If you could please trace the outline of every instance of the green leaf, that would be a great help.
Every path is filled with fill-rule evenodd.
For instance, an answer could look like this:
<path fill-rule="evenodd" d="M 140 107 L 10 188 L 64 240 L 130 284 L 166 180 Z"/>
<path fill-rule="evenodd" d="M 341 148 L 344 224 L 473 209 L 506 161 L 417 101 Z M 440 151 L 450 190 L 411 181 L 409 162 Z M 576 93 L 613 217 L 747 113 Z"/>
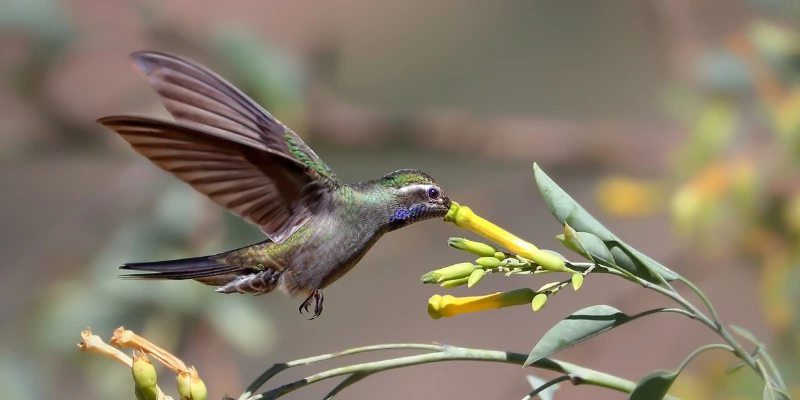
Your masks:
<path fill-rule="evenodd" d="M 730 327 L 733 331 L 745 339 L 749 341 L 755 345 L 760 348 L 764 347 L 763 343 L 758 340 L 755 335 L 750 332 L 744 328 L 736 325 L 731 324 Z"/>
<path fill-rule="evenodd" d="M 607 247 L 598 237 L 590 233 L 584 232 L 577 232 L 569 235 L 565 234 L 556 236 L 558 240 L 567 247 L 583 256 L 589 260 L 598 264 L 614 268 L 617 267 L 616 261 Z"/>
<path fill-rule="evenodd" d="M 790 400 L 791 398 L 790 396 L 781 390 L 775 387 L 771 383 L 767 383 L 764 388 L 763 397 L 764 400 Z"/>
<path fill-rule="evenodd" d="M 767 352 L 764 344 L 758 340 L 756 336 L 747 330 L 737 325 L 730 325 L 731 330 L 752 343 L 756 346 L 759 355 L 767 364 L 768 371 L 764 371 L 769 381 L 771 380 L 778 384 L 782 388 L 786 387 L 785 383 L 775 362 Z"/>
<path fill-rule="evenodd" d="M 605 305 L 595 305 L 578 311 L 558 323 L 546 333 L 533 349 L 523 366 L 526 367 L 543 358 L 563 349 L 571 346 L 630 321 L 632 318 L 613 307 Z"/>
<path fill-rule="evenodd" d="M 591 233 L 598 237 L 603 241 L 616 239 L 615 235 L 606 228 L 586 211 L 576 202 L 534 163 L 533 167 L 535 179 L 540 192 L 552 214 L 562 225 L 566 223 L 577 231 Z"/>
<path fill-rule="evenodd" d="M 677 372 L 661 370 L 650 373 L 640 380 L 628 398 L 630 400 L 655 400 L 662 399 L 667 395 L 668 391 L 678 376 Z"/>
<path fill-rule="evenodd" d="M 648 266 L 667 281 L 675 280 L 679 277 L 669 269 L 626 244 L 606 228 L 576 202 L 534 163 L 534 176 L 540 192 L 552 214 L 562 225 L 567 224 L 578 232 L 584 247 L 593 246 L 587 241 L 591 240 L 588 236 L 585 237 L 579 233 L 588 233 L 600 239 L 613 257 L 608 261 L 630 272 L 636 276 L 654 283 L 660 283 L 660 279 L 649 272 Z M 605 252 L 598 249 L 597 257 L 602 256 Z M 591 249 L 587 249 L 591 254 Z"/>

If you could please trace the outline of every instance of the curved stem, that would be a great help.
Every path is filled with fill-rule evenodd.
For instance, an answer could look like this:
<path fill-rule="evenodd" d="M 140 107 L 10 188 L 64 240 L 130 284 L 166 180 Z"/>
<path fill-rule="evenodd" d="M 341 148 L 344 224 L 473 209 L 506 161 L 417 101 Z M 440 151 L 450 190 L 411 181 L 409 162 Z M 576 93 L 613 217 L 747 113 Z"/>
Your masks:
<path fill-rule="evenodd" d="M 340 357 L 367 352 L 386 350 L 405 349 L 410 349 L 434 351 L 440 351 L 441 346 L 430 344 L 387 344 L 383 345 L 377 345 L 360 347 L 349 349 L 344 351 L 316 356 L 295 360 L 288 362 L 275 364 L 263 373 L 252 382 L 238 400 L 243 400 L 247 399 L 270 379 L 282 371 L 296 366 L 313 364 L 314 363 Z"/>
<path fill-rule="evenodd" d="M 687 285 L 691 288 L 697 289 L 696 293 L 706 302 L 715 317 L 713 320 L 707 316 L 677 292 L 651 283 L 643 279 L 634 276 L 634 281 L 642 285 L 646 288 L 656 291 L 672 299 L 682 306 L 699 321 L 709 327 L 728 343 L 732 347 L 735 354 L 750 367 L 758 373 L 759 369 L 754 359 L 728 331 L 720 321 L 709 301 L 699 290 L 696 286 L 692 284 L 684 278 L 680 277 L 682 281 L 689 282 Z"/>
<path fill-rule="evenodd" d="M 543 384 L 536 388 L 521 400 L 529 400 L 536 396 L 548 388 L 558 383 L 572 379 L 571 375 L 563 375 L 559 377 L 551 380 Z"/>
<path fill-rule="evenodd" d="M 360 381 L 370 375 L 372 373 L 356 373 L 358 374 L 353 374 L 341 382 L 328 393 L 324 398 L 324 400 L 330 400 L 347 387 L 351 385 Z"/>
<path fill-rule="evenodd" d="M 708 298 L 704 294 L 699 288 L 690 281 L 682 276 L 678 274 L 678 279 L 693 291 L 703 302 L 710 313 L 713 320 L 719 325 L 721 325 L 720 319 L 715 309 Z"/>
<path fill-rule="evenodd" d="M 731 352 L 735 352 L 731 346 L 723 344 L 708 344 L 710 345 L 705 345 L 697 349 L 684 359 L 677 371 L 679 373 L 697 356 L 701 353 L 709 350 L 716 349 L 720 349 L 727 350 Z"/>
<path fill-rule="evenodd" d="M 438 350 L 434 353 L 403 357 L 336 368 L 309 376 L 303 379 L 292 382 L 271 390 L 244 398 L 249 400 L 274 399 L 311 384 L 328 379 L 344 375 L 354 375 L 362 377 L 387 370 L 415 365 L 456 360 L 494 362 L 523 365 L 528 356 L 524 354 L 492 350 L 474 349 L 443 345 L 439 346 L 408 344 L 401 345 L 382 345 L 386 348 L 419 348 L 428 350 L 435 346 Z M 583 383 L 629 393 L 634 389 L 636 383 L 620 378 L 565 362 L 545 358 L 536 362 L 532 365 L 536 367 L 579 377 Z M 380 346 L 371 346 L 373 349 Z"/>

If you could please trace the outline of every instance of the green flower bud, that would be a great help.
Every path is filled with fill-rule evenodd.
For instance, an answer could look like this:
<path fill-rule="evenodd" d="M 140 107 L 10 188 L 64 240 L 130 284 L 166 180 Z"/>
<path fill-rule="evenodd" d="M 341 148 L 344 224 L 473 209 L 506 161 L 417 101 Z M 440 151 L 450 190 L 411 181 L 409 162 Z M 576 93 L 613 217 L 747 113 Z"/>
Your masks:
<path fill-rule="evenodd" d="M 543 293 L 538 293 L 533 299 L 531 305 L 532 303 L 532 308 L 534 312 L 536 312 L 540 310 L 545 304 L 547 300 L 547 295 Z"/>
<path fill-rule="evenodd" d="M 450 288 L 460 286 L 468 283 L 468 282 L 470 278 L 469 277 L 465 277 L 463 278 L 455 279 L 444 281 L 440 286 L 444 288 Z"/>
<path fill-rule="evenodd" d="M 478 258 L 475 262 L 479 265 L 486 268 L 495 268 L 500 266 L 501 265 L 501 261 L 494 257 L 480 257 L 482 258 Z"/>
<path fill-rule="evenodd" d="M 571 282 L 573 287 L 576 292 L 582 285 L 584 280 L 584 276 L 580 273 L 575 273 L 572 275 Z"/>
<path fill-rule="evenodd" d="M 181 400 L 207 400 L 207 390 L 205 384 L 199 377 L 198 373 L 194 367 L 190 367 L 189 370 L 178 373 L 177 382 L 178 392 Z"/>
<path fill-rule="evenodd" d="M 137 390 L 135 392 L 137 399 L 140 397 L 145 400 L 157 400 L 158 396 L 157 375 L 154 366 L 150 362 L 144 353 L 136 352 L 135 351 L 131 370 L 134 382 Z"/>
<path fill-rule="evenodd" d="M 151 400 L 146 397 L 145 396 L 139 387 L 134 385 L 134 392 L 136 400 Z"/>
<path fill-rule="evenodd" d="M 485 275 L 486 274 L 485 270 L 481 269 L 477 269 L 473 271 L 468 279 L 468 287 L 472 287 L 478 283 Z"/>
<path fill-rule="evenodd" d="M 437 282 L 442 282 L 448 280 L 458 279 L 463 278 L 467 278 L 478 266 L 468 262 L 456 264 L 441 269 L 437 271 L 441 274 Z"/>
<path fill-rule="evenodd" d="M 488 244 L 473 241 L 463 238 L 452 237 L 448 239 L 448 245 L 456 249 L 469 252 L 478 256 L 485 257 L 494 257 L 497 250 L 496 248 Z"/>
<path fill-rule="evenodd" d="M 506 257 L 505 253 L 498 251 L 499 252 L 495 252 L 494 257 L 501 261 L 505 260 L 506 258 Z"/>
<path fill-rule="evenodd" d="M 450 280 L 464 278 L 468 278 L 469 276 L 478 266 L 468 262 L 456 264 L 433 271 L 430 272 L 422 276 L 421 281 L 423 283 L 438 283 Z"/>
<path fill-rule="evenodd" d="M 421 282 L 424 284 L 429 284 L 438 282 L 441 277 L 441 273 L 437 271 L 432 271 L 427 273 L 421 277 Z"/>

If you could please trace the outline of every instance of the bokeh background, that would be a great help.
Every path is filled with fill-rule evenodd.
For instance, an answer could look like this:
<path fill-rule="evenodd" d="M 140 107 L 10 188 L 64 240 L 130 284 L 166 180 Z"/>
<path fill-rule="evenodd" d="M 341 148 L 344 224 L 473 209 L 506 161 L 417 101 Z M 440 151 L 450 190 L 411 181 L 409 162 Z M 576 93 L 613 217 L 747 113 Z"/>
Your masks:
<path fill-rule="evenodd" d="M 798 397 L 800 245 L 800 6 L 789 0 L 621 0 L 607 1 L 503 0 L 490 2 L 438 1 L 230 1 L 6 0 L 0 3 L 0 198 L 0 255 L 0 387 L 7 398 L 132 399 L 129 372 L 108 360 L 76 352 L 79 332 L 87 326 L 106 339 L 120 324 L 144 335 L 199 368 L 213 398 L 239 395 L 248 382 L 274 363 L 370 344 L 430 341 L 527 353 L 547 329 L 573 311 L 594 304 L 608 304 L 630 313 L 667 304 L 665 299 L 609 276 L 590 276 L 580 291 L 559 294 L 535 315 L 525 306 L 432 321 L 425 309 L 432 294 L 473 295 L 542 284 L 537 277 L 489 277 L 473 288 L 443 289 L 418 283 L 422 273 L 464 260 L 464 255 L 446 247 L 446 238 L 472 234 L 433 220 L 385 236 L 348 276 L 327 289 L 324 317 L 310 323 L 296 312 L 300 299 L 217 295 L 207 286 L 186 282 L 146 283 L 117 280 L 119 263 L 214 253 L 260 241 L 261 234 L 133 153 L 122 140 L 93 122 L 109 114 L 167 115 L 154 94 L 132 68 L 127 54 L 145 48 L 186 55 L 221 73 L 300 134 L 344 181 L 367 180 L 400 168 L 419 168 L 435 176 L 451 198 L 541 247 L 559 249 L 554 237 L 561 230 L 537 194 L 530 167 L 534 161 L 615 233 L 702 287 L 726 322 L 746 326 L 769 345 Z M 715 338 L 702 326 L 675 314 L 641 320 L 557 354 L 558 358 L 636 380 L 653 369 L 674 369 L 692 349 Z M 512 366 L 462 362 L 421 366 L 379 374 L 347 389 L 340 397 L 352 399 L 520 398 L 531 390 L 525 375 L 553 376 Z M 760 399 L 759 379 L 746 370 L 713 395 L 712 378 L 733 361 L 730 356 L 709 354 L 700 358 L 676 384 L 676 393 L 689 398 Z M 587 387 L 562 387 L 556 399 L 622 399 L 624 395 Z M 374 354 L 287 371 L 277 378 L 283 384 L 329 367 L 379 358 Z M 295 392 L 288 399 L 320 398 L 336 384 L 330 380 Z"/>

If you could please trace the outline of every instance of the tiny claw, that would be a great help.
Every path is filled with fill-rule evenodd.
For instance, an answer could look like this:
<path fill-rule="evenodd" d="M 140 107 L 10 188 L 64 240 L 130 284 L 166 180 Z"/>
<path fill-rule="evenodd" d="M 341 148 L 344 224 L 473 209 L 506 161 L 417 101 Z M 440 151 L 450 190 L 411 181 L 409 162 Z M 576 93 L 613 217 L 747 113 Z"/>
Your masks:
<path fill-rule="evenodd" d="M 309 320 L 313 320 L 320 316 L 322 312 L 323 308 L 323 293 L 319 290 L 314 290 L 304 301 L 299 308 L 300 313 L 303 314 L 303 309 L 305 312 L 309 312 L 309 308 L 313 299 L 314 303 L 315 301 L 314 314 Z"/>
<path fill-rule="evenodd" d="M 301 315 L 305 312 L 309 312 L 309 308 L 311 301 L 313 297 L 313 292 L 311 296 L 310 294 L 299 307 L 299 311 Z"/>

